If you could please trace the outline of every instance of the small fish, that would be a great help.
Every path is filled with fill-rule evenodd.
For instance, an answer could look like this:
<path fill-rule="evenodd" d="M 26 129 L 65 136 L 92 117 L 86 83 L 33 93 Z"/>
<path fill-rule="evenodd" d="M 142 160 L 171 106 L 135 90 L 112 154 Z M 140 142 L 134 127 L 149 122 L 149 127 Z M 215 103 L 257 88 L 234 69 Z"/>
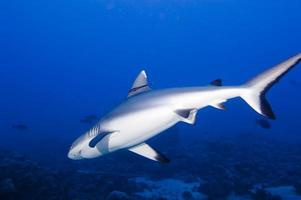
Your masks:
<path fill-rule="evenodd" d="M 28 126 L 24 124 L 15 124 L 17 125 L 12 125 L 12 128 L 19 130 L 25 131 L 23 130 L 28 130 Z"/>
<path fill-rule="evenodd" d="M 93 122 L 98 119 L 97 115 L 91 114 L 92 115 L 88 115 L 84 117 L 84 118 L 79 121 L 82 123 L 89 123 L 89 124 Z"/>
<path fill-rule="evenodd" d="M 264 119 L 258 119 L 260 120 L 256 120 L 256 124 L 257 124 L 261 127 L 265 129 L 270 129 L 271 127 L 270 123 L 268 123 L 270 122 Z"/>
<path fill-rule="evenodd" d="M 85 119 L 91 120 L 95 120 L 98 119 L 97 115 L 92 114 L 90 115 L 85 116 Z"/>

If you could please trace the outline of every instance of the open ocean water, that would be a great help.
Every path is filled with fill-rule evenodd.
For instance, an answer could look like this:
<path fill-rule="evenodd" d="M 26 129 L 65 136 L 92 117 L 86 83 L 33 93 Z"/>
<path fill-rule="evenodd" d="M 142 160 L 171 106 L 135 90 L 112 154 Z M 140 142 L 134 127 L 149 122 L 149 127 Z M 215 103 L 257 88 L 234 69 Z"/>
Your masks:
<path fill-rule="evenodd" d="M 297 65 L 268 92 L 267 97 L 276 115 L 276 120 L 269 120 L 259 115 L 240 98 L 225 102 L 226 110 L 222 111 L 212 107 L 206 107 L 198 112 L 196 124 L 192 126 L 181 122 L 147 142 L 170 159 L 171 163 L 163 164 L 149 160 L 125 150 L 121 150 L 95 159 L 71 160 L 66 156 L 74 140 L 92 127 L 99 119 L 126 99 L 129 90 L 139 72 L 145 69 L 152 89 L 195 86 L 208 86 L 211 81 L 221 78 L 224 85 L 240 85 L 261 72 L 301 52 L 301 0 L 295 0 L 160 0 L 1 0 L 0 8 L 0 200 L 19 200 L 95 200 L 146 200 L 199 200 L 301 200 L 301 126 L 300 122 L 301 104 L 301 64 Z M 146 121 L 139 126 L 150 123 Z"/>

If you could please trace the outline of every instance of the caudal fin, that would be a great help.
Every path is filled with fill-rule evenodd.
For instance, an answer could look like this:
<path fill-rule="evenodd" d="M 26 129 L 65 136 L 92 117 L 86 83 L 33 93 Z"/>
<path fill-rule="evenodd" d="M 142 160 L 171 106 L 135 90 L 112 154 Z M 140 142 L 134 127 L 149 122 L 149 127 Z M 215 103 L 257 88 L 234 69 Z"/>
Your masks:
<path fill-rule="evenodd" d="M 275 119 L 275 116 L 270 105 L 267 100 L 265 96 L 271 87 L 281 79 L 284 75 L 301 61 L 301 53 L 294 56 L 270 69 L 260 74 L 246 83 L 245 85 L 246 91 L 240 96 L 257 112 L 271 119 Z"/>

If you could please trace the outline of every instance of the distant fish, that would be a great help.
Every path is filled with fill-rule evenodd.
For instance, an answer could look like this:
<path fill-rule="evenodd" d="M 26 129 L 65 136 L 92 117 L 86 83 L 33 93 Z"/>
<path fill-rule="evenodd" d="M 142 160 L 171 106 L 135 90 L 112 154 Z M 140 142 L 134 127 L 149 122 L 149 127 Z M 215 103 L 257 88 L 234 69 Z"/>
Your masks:
<path fill-rule="evenodd" d="M 91 114 L 92 115 L 88 115 L 84 117 L 84 118 L 79 121 L 82 123 L 86 123 L 90 124 L 96 120 L 98 119 L 97 115 Z"/>
<path fill-rule="evenodd" d="M 269 122 L 270 121 L 268 121 L 264 119 L 258 119 L 260 120 L 256 120 L 256 124 L 265 129 L 270 129 L 271 127 L 271 126 Z"/>
<path fill-rule="evenodd" d="M 23 130 L 21 131 L 28 130 L 29 129 L 27 125 L 23 124 L 15 124 L 17 125 L 12 125 L 12 128 L 19 130 Z"/>
<path fill-rule="evenodd" d="M 91 120 L 95 120 L 98 119 L 97 115 L 92 114 L 90 115 L 85 116 L 85 119 Z"/>

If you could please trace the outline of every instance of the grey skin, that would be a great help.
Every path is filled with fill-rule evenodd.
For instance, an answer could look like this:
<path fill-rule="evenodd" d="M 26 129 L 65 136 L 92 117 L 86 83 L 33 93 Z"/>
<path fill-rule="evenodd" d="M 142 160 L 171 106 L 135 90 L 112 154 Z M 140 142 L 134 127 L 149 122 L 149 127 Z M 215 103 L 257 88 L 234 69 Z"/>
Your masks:
<path fill-rule="evenodd" d="M 158 90 L 151 90 L 148 85 L 146 73 L 143 71 L 139 74 L 129 92 L 127 100 L 105 116 L 93 127 L 73 143 L 68 154 L 69 158 L 73 160 L 95 158 L 121 149 L 125 149 L 155 161 L 166 162 L 170 160 L 144 142 L 179 122 L 185 122 L 191 124 L 195 123 L 197 111 L 205 107 L 210 106 L 220 109 L 224 109 L 223 103 L 232 98 L 239 97 L 243 98 L 257 113 L 272 119 L 276 118 L 265 96 L 267 92 L 280 78 L 296 65 L 301 59 L 301 54 L 299 54 L 260 74 L 243 85 L 226 87 L 222 86 L 219 79 L 211 82 L 213 85 L 206 87 L 177 88 Z"/>

